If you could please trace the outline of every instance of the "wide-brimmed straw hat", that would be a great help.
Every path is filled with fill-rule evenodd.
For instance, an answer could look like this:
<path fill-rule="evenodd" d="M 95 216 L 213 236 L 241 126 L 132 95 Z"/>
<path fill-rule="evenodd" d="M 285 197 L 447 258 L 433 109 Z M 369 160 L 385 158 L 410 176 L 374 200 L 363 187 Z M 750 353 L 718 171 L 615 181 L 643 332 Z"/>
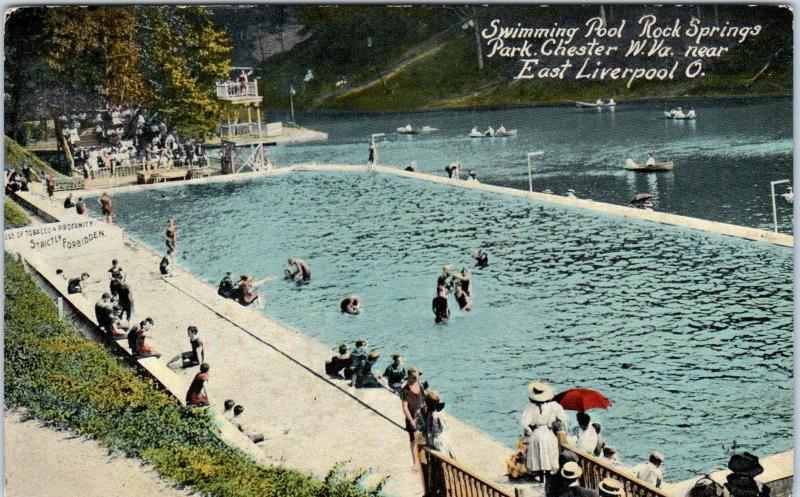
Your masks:
<path fill-rule="evenodd" d="M 615 496 L 624 497 L 625 493 L 623 483 L 613 478 L 604 478 L 600 483 L 598 487 L 599 492 L 603 495 Z"/>
<path fill-rule="evenodd" d="M 564 478 L 571 480 L 576 480 L 581 477 L 583 472 L 580 466 L 576 462 L 572 461 L 567 461 L 562 467 L 560 471 L 560 475 Z"/>
<path fill-rule="evenodd" d="M 529 399 L 535 402 L 544 402 L 552 400 L 554 396 L 553 390 L 547 382 L 539 381 L 534 381 L 528 384 Z"/>

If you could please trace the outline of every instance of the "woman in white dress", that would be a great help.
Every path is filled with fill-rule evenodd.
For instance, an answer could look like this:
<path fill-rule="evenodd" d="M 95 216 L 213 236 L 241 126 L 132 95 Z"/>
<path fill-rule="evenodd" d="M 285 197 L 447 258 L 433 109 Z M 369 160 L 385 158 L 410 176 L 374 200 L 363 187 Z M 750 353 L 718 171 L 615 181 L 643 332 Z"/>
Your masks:
<path fill-rule="evenodd" d="M 547 383 L 540 381 L 533 381 L 528 386 L 530 404 L 523 413 L 521 421 L 527 435 L 529 435 L 526 466 L 535 477 L 541 477 L 546 473 L 553 473 L 559 469 L 559 446 L 555 431 L 567 431 L 567 416 L 562 406 L 553 400 L 554 395 L 552 389 Z"/>

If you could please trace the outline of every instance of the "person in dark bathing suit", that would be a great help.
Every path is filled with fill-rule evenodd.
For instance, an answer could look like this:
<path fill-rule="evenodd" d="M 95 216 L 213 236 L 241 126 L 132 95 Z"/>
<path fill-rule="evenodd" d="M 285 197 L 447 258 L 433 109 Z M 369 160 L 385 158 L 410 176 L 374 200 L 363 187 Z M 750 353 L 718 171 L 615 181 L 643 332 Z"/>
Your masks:
<path fill-rule="evenodd" d="M 488 254 L 479 249 L 473 256 L 476 262 L 476 267 L 481 268 L 485 268 L 489 266 L 489 261 Z"/>
<path fill-rule="evenodd" d="M 435 324 L 446 324 L 450 316 L 450 312 L 447 300 L 447 291 L 445 287 L 440 286 L 437 290 L 437 295 L 432 302 L 432 309 L 435 316 Z"/>
<path fill-rule="evenodd" d="M 178 242 L 178 237 L 177 226 L 174 219 L 169 219 L 166 224 L 164 235 L 165 237 L 165 242 L 167 249 L 167 256 L 171 257 L 175 257 L 177 252 Z"/>
<path fill-rule="evenodd" d="M 351 364 L 351 358 L 346 345 L 341 343 L 338 348 L 338 355 L 333 356 L 331 359 L 325 362 L 325 370 L 327 374 L 334 377 L 343 378 L 343 371 L 347 369 Z"/>
<path fill-rule="evenodd" d="M 469 270 L 467 268 L 463 268 L 461 274 L 456 273 L 452 273 L 452 277 L 457 281 L 456 286 L 456 291 L 455 296 L 461 310 L 470 311 L 472 307 L 471 292 L 471 283 Z"/>
<path fill-rule="evenodd" d="M 340 309 L 342 313 L 353 315 L 356 315 L 360 313 L 360 303 L 359 299 L 357 295 L 350 295 L 341 301 L 340 305 Z"/>
<path fill-rule="evenodd" d="M 165 255 L 160 262 L 159 266 L 159 270 L 162 277 L 167 277 L 171 276 L 170 263 L 169 259 Z"/>
<path fill-rule="evenodd" d="M 236 290 L 233 281 L 231 277 L 231 272 L 227 272 L 226 274 L 220 282 L 218 288 L 218 295 L 225 298 L 236 298 Z"/>
<path fill-rule="evenodd" d="M 172 364 L 180 360 L 182 361 L 181 367 L 184 368 L 197 366 L 204 362 L 204 347 L 202 342 L 198 337 L 199 332 L 196 326 L 189 326 L 187 330 L 187 334 L 190 342 L 191 350 L 182 353 L 172 358 L 167 364 L 168 367 L 172 367 Z"/>
<path fill-rule="evenodd" d="M 310 270 L 308 264 L 304 260 L 297 258 L 291 258 L 287 261 L 290 266 L 295 266 L 295 269 L 292 273 L 292 277 L 295 282 L 302 283 L 307 283 L 310 279 Z"/>

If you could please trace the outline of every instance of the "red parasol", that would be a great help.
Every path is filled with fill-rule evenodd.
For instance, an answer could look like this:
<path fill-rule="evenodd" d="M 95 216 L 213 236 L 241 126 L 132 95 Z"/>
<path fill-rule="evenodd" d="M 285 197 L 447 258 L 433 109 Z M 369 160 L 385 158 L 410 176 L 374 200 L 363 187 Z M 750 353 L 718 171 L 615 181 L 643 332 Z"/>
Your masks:
<path fill-rule="evenodd" d="M 583 388 L 575 388 L 561 392 L 554 397 L 554 400 L 561 404 L 564 409 L 578 411 L 586 411 L 590 409 L 599 408 L 605 409 L 611 407 L 612 402 L 600 393 L 594 390 Z"/>

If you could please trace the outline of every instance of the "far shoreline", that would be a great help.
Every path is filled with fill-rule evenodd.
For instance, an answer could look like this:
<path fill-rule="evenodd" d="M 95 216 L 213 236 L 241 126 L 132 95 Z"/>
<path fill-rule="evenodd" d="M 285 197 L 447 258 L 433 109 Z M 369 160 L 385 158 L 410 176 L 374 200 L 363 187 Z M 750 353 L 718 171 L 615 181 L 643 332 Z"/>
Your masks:
<path fill-rule="evenodd" d="M 570 101 L 545 101 L 528 103 L 506 104 L 497 104 L 481 106 L 455 106 L 402 109 L 388 109 L 380 110 L 358 109 L 317 108 L 305 109 L 295 109 L 296 113 L 309 116 L 318 115 L 373 115 L 390 113 L 394 114 L 427 113 L 434 113 L 450 111 L 490 111 L 532 108 L 546 108 L 575 107 L 575 100 Z M 792 99 L 794 95 L 790 94 L 719 94 L 659 97 L 636 97 L 621 99 L 616 99 L 618 107 L 627 103 L 670 102 L 697 101 L 710 99 L 723 100 L 742 100 L 753 101 L 761 99 Z"/>

